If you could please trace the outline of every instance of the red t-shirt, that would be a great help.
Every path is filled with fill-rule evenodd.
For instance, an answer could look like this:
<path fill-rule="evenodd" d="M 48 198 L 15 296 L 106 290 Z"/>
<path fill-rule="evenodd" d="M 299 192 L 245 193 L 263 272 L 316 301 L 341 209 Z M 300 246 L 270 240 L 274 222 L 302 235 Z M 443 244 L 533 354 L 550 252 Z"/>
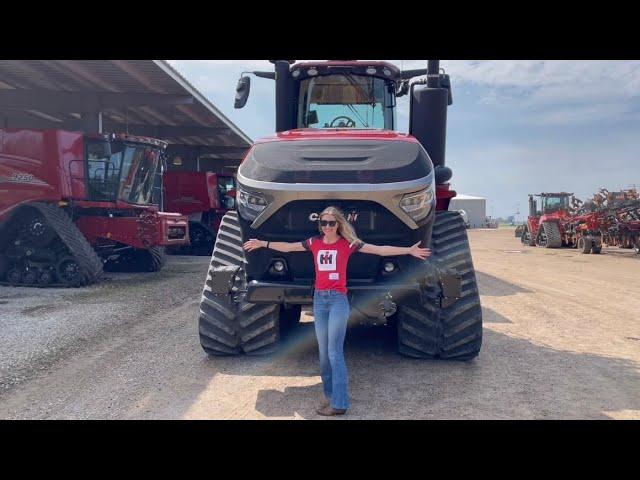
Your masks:
<path fill-rule="evenodd" d="M 322 236 L 317 236 L 308 239 L 302 242 L 303 247 L 308 250 L 313 254 L 316 278 L 315 285 L 315 290 L 334 290 L 346 294 L 346 275 L 348 260 L 351 254 L 361 249 L 364 244 L 362 241 L 356 241 L 351 247 L 346 239 L 340 238 L 337 242 L 330 244 L 325 243 Z"/>

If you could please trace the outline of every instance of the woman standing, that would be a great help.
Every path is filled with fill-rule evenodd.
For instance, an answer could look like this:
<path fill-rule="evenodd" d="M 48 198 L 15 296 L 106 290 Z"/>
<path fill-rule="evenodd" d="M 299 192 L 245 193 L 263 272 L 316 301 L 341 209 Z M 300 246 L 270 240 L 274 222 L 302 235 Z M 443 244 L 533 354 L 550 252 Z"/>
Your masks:
<path fill-rule="evenodd" d="M 346 274 L 348 260 L 351 254 L 357 252 L 386 256 L 410 254 L 423 260 L 430 256 L 430 249 L 419 247 L 420 241 L 410 247 L 379 246 L 365 243 L 358 239 L 353 228 L 341 211 L 334 207 L 327 207 L 319 216 L 319 226 L 320 236 L 313 237 L 301 242 L 268 242 L 256 239 L 251 239 L 242 246 L 248 252 L 264 246 L 282 252 L 309 251 L 313 254 L 316 278 L 313 302 L 314 325 L 318 343 L 321 374 L 326 400 L 316 412 L 322 416 L 343 415 L 349 407 L 348 384 L 348 376 L 343 352 L 343 348 L 350 311 L 346 286 L 347 281 Z"/>

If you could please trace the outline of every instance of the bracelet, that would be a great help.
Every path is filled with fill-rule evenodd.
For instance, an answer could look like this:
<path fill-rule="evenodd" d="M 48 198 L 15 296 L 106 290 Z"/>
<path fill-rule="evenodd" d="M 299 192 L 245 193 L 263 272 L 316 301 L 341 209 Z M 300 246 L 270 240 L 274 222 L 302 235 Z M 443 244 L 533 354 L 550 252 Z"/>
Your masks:
<path fill-rule="evenodd" d="M 267 248 L 269 248 L 270 241 L 268 241 L 266 247 Z"/>

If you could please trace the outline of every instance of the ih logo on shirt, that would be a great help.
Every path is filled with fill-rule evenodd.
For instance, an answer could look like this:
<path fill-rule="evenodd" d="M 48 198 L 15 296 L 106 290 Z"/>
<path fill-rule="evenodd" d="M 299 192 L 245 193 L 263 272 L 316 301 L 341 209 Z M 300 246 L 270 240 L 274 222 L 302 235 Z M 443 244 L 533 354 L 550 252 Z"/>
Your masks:
<path fill-rule="evenodd" d="M 335 271 L 337 262 L 337 250 L 319 250 L 317 254 L 317 260 L 318 266 L 320 271 Z"/>

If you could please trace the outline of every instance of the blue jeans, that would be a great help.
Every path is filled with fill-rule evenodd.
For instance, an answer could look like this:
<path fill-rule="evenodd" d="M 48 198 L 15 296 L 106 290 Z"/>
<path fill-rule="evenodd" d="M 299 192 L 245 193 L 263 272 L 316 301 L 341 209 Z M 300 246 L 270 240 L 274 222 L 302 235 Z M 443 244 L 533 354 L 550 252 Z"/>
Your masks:
<path fill-rule="evenodd" d="M 348 375 L 344 357 L 343 348 L 350 308 L 347 296 L 334 290 L 321 291 L 315 290 L 313 304 L 314 321 L 316 336 L 318 341 L 321 376 L 323 383 L 324 395 L 330 400 L 332 408 L 339 409 L 349 409 L 348 386 Z"/>

